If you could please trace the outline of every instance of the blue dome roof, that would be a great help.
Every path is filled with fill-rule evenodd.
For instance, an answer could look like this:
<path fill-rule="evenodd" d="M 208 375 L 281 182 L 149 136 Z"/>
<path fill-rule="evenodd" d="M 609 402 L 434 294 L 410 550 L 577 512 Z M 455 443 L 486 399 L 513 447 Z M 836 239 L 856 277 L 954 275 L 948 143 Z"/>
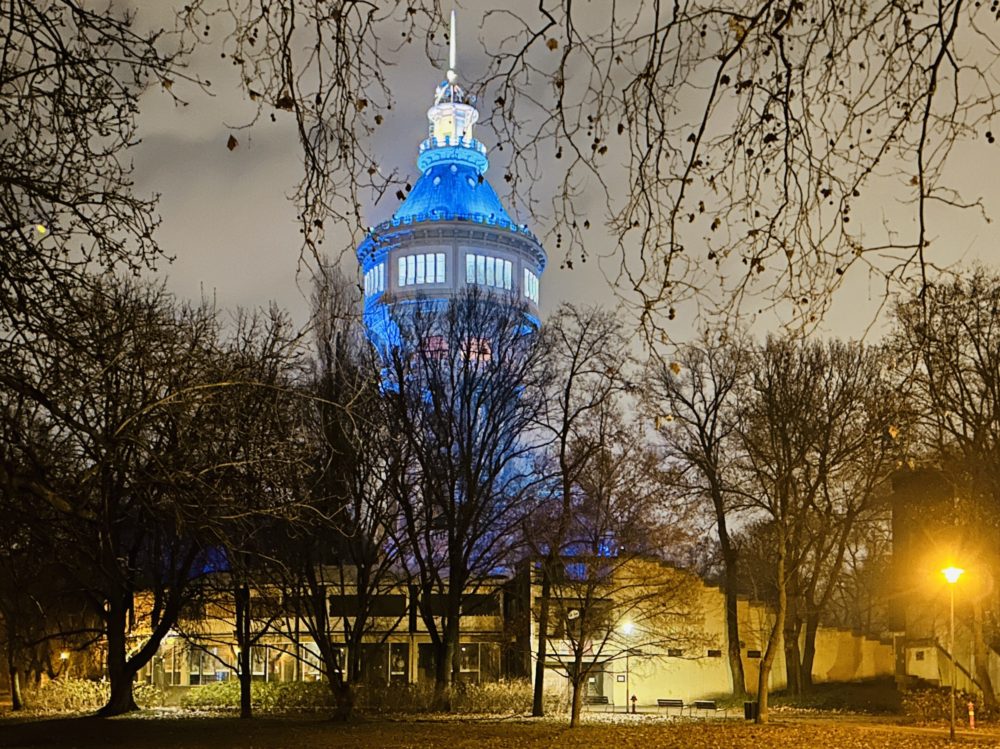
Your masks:
<path fill-rule="evenodd" d="M 450 216 L 486 223 L 514 224 L 502 205 L 498 196 L 476 167 L 464 160 L 446 160 L 442 159 L 425 170 L 393 217 L 393 222 L 423 220 L 430 218 Z"/>

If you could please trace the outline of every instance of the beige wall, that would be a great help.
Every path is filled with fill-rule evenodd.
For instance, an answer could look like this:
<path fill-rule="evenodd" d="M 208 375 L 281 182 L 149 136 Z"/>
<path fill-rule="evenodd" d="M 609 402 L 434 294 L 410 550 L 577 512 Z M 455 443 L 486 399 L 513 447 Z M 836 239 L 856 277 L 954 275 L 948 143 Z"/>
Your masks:
<path fill-rule="evenodd" d="M 680 657 L 672 657 L 663 652 L 644 652 L 642 656 L 625 656 L 625 647 L 605 648 L 603 670 L 592 676 L 603 681 L 603 691 L 618 708 L 624 710 L 628 698 L 627 685 L 641 707 L 655 706 L 657 699 L 683 699 L 685 703 L 729 695 L 733 689 L 727 653 L 724 594 L 720 589 L 701 585 L 698 591 L 702 638 L 684 649 Z M 892 644 L 858 635 L 848 630 L 821 628 L 817 633 L 813 678 L 816 683 L 859 680 L 892 675 L 895 669 Z M 744 667 L 748 691 L 756 693 L 759 670 L 773 618 L 772 612 L 764 604 L 741 599 L 738 608 Z M 787 686 L 783 643 L 779 641 L 778 650 L 771 670 L 770 689 L 779 690 Z M 568 691 L 568 680 L 557 671 L 550 670 L 547 674 L 549 688 Z M 747 652 L 760 651 L 761 658 L 750 658 Z M 708 656 L 708 650 L 722 651 L 720 656 Z"/>

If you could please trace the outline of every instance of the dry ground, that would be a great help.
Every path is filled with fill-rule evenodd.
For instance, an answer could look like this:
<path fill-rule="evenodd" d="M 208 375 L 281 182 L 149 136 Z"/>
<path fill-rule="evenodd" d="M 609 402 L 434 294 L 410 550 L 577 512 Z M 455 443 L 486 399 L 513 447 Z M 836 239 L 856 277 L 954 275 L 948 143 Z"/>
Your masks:
<path fill-rule="evenodd" d="M 802 747 L 806 749 L 927 749 L 948 747 L 946 729 L 907 729 L 881 723 L 855 723 L 850 721 L 784 722 L 759 727 L 736 721 L 686 722 L 590 723 L 572 731 L 555 721 L 536 723 L 521 719 L 506 720 L 424 721 L 373 721 L 342 725 L 315 719 L 287 719 L 265 718 L 243 721 L 229 717 L 193 718 L 135 716 L 110 720 L 71 718 L 22 721 L 0 718 L 0 747 L 155 747 L 161 749 L 284 749 L 414 749 L 425 747 L 440 749 L 779 749 Z M 960 747 L 1000 747 L 1000 734 L 959 735 Z"/>

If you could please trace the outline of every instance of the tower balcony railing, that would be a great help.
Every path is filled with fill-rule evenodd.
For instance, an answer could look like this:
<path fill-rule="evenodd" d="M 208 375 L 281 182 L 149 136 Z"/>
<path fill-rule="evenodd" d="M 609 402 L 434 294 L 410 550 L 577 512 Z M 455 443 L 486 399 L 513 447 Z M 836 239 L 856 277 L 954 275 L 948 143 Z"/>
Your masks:
<path fill-rule="evenodd" d="M 487 150 L 484 144 L 474 138 L 457 137 L 445 136 L 441 139 L 432 136 L 421 142 L 419 148 L 419 153 L 423 153 L 429 150 L 437 148 L 458 147 L 471 149 L 483 156 L 487 156 Z"/>
<path fill-rule="evenodd" d="M 525 236 L 537 241 L 535 235 L 524 225 L 520 225 L 493 214 L 486 214 L 475 212 L 468 213 L 443 210 L 430 210 L 432 211 L 409 214 L 400 218 L 394 218 L 381 223 L 372 229 L 373 235 L 399 227 L 431 221 L 467 221 L 508 230 Z"/>

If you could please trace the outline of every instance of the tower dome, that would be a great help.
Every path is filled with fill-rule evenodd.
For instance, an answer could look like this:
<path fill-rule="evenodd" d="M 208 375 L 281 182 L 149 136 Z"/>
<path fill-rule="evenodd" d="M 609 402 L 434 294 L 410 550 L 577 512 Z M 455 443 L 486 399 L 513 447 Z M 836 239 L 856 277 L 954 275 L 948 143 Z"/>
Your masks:
<path fill-rule="evenodd" d="M 417 163 L 422 175 L 391 219 L 373 227 L 356 251 L 364 279 L 365 321 L 375 344 L 384 351 L 396 338 L 389 311 L 407 303 L 446 303 L 474 284 L 489 292 L 514 295 L 525 304 L 531 323 L 538 325 L 539 281 L 548 259 L 540 243 L 525 225 L 516 225 L 485 176 L 489 165 L 486 147 L 474 138 L 474 128 L 479 116 L 474 99 L 459 86 L 456 72 L 455 13 L 451 16 L 449 71 L 435 91 L 434 102 L 428 111 L 429 135 L 419 146 Z"/>

